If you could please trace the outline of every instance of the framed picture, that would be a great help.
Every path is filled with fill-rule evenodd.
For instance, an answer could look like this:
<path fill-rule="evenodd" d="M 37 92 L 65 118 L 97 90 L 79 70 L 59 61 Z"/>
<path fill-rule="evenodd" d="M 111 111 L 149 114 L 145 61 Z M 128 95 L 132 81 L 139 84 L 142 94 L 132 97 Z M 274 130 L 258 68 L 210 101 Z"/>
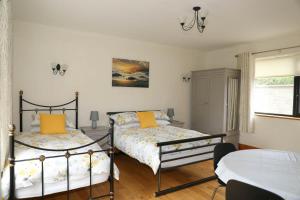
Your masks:
<path fill-rule="evenodd" d="M 136 87 L 149 88 L 149 62 L 145 61 L 130 60 L 126 59 L 113 58 L 112 61 L 112 86 L 119 87 Z"/>

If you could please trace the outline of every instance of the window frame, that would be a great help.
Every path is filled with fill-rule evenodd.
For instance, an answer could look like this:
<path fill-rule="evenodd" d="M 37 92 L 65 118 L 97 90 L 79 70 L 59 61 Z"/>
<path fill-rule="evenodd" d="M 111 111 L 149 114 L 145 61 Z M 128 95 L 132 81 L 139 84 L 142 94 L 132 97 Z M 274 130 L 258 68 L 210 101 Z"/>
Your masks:
<path fill-rule="evenodd" d="M 289 117 L 300 118 L 300 98 L 299 100 L 300 94 L 300 76 L 294 76 L 294 81 L 293 104 L 293 113 L 292 115 L 284 114 L 275 113 L 259 112 L 255 112 L 255 114 L 266 115 L 281 116 L 285 117 Z"/>
<path fill-rule="evenodd" d="M 300 76 L 294 76 L 294 90 L 293 107 L 293 116 L 296 117 L 300 117 L 300 106 L 299 108 L 300 104 L 299 100 L 300 90 Z"/>

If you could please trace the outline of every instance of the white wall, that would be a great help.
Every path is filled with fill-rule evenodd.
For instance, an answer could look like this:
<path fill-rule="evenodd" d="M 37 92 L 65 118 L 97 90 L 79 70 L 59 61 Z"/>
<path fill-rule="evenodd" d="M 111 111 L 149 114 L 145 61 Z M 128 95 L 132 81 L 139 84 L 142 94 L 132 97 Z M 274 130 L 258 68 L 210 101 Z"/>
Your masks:
<path fill-rule="evenodd" d="M 14 123 L 18 124 L 18 92 L 20 89 L 24 90 L 24 97 L 37 103 L 50 104 L 57 104 L 62 103 L 73 98 L 75 91 L 79 91 L 79 122 L 80 126 L 90 124 L 89 117 L 90 110 L 97 110 L 101 112 L 101 116 L 100 123 L 106 123 L 105 112 L 110 111 L 156 109 L 165 109 L 169 107 L 174 107 L 177 120 L 183 120 L 189 127 L 190 119 L 190 84 L 182 81 L 180 76 L 203 65 L 204 56 L 200 51 L 192 50 L 121 38 L 89 33 L 80 32 L 42 25 L 15 21 L 14 26 L 14 53 L 13 57 L 14 67 L 13 87 L 14 99 Z M 111 75 L 112 71 L 112 58 L 121 58 L 141 60 L 150 62 L 150 88 L 124 88 L 112 87 L 111 83 L 112 79 Z M 50 66 L 50 62 L 58 62 L 68 64 L 69 68 L 64 77 L 53 75 Z"/>
<path fill-rule="evenodd" d="M 211 51 L 207 52 L 205 59 L 205 64 L 206 68 L 214 68 L 225 67 L 236 68 L 236 59 L 234 55 L 247 51 L 253 52 L 282 48 L 292 46 L 300 45 L 300 33 L 296 34 L 292 34 L 270 39 L 271 40 L 266 40 L 260 41 L 253 43 L 247 43 L 226 48 Z"/>
<path fill-rule="evenodd" d="M 236 64 L 235 54 L 245 51 L 258 51 L 290 46 L 300 44 L 300 34 L 281 37 L 270 40 L 236 46 L 204 53 L 200 51 L 184 49 L 151 43 L 90 33 L 79 32 L 53 27 L 16 21 L 14 25 L 14 77 L 13 81 L 14 95 L 14 123 L 18 124 L 18 93 L 19 89 L 24 89 L 24 96 L 30 100 L 46 104 L 57 104 L 73 98 L 75 91 L 80 91 L 80 104 L 79 121 L 80 125 L 89 125 L 89 111 L 98 109 L 101 113 L 101 124 L 106 123 L 105 112 L 110 111 L 140 109 L 163 109 L 174 106 L 177 119 L 185 121 L 189 128 L 190 118 L 190 85 L 181 81 L 181 75 L 190 71 L 203 68 L 211 68 L 228 67 L 235 68 Z M 295 120 L 275 119 L 256 117 L 256 131 L 252 134 L 242 134 L 240 143 L 266 148 L 283 149 L 300 151 L 300 136 L 299 132 L 300 121 Z M 150 85 L 149 89 L 137 88 L 116 88 L 111 86 L 112 57 L 133 59 L 150 61 Z M 56 61 L 68 64 L 70 67 L 65 76 L 53 76 L 49 64 Z"/>
<path fill-rule="evenodd" d="M 251 145 L 262 148 L 268 148 L 288 150 L 296 151 L 300 152 L 300 144 L 299 146 L 300 138 L 300 120 L 295 120 L 279 119 L 260 117 L 257 116 L 255 119 L 255 133 L 249 134 L 241 134 L 240 139 L 240 143 L 244 144 Z M 235 46 L 217 50 L 207 52 L 206 56 L 205 67 L 208 68 L 225 67 L 236 68 L 236 58 L 233 56 L 239 53 L 247 51 L 253 52 L 279 48 L 300 45 L 300 34 L 296 34 L 294 35 L 289 35 L 276 38 L 264 41 L 240 45 Z"/>

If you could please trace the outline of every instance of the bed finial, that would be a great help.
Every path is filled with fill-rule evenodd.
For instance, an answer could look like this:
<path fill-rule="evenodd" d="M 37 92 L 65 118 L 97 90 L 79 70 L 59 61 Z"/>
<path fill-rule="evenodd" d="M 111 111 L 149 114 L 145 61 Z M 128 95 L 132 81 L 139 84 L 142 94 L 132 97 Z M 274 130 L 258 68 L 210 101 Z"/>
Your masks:
<path fill-rule="evenodd" d="M 16 128 L 14 124 L 11 124 L 8 126 L 9 136 L 13 136 Z"/>
<path fill-rule="evenodd" d="M 75 93 L 76 98 L 77 97 L 79 96 L 79 92 L 77 90 Z"/>
<path fill-rule="evenodd" d="M 24 95 L 23 94 L 23 90 L 20 90 L 19 93 L 20 96 Z"/>

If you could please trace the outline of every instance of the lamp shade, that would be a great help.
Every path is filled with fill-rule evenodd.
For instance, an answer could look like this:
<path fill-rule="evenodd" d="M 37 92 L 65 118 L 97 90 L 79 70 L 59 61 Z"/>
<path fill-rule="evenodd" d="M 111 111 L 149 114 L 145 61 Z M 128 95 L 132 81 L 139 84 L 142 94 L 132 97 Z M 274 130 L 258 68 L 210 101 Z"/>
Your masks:
<path fill-rule="evenodd" d="M 169 108 L 168 107 L 167 112 L 168 117 L 172 118 L 173 116 L 174 118 L 174 108 Z"/>
<path fill-rule="evenodd" d="M 91 111 L 90 118 L 90 120 L 95 121 L 99 120 L 99 116 L 98 111 Z"/>

